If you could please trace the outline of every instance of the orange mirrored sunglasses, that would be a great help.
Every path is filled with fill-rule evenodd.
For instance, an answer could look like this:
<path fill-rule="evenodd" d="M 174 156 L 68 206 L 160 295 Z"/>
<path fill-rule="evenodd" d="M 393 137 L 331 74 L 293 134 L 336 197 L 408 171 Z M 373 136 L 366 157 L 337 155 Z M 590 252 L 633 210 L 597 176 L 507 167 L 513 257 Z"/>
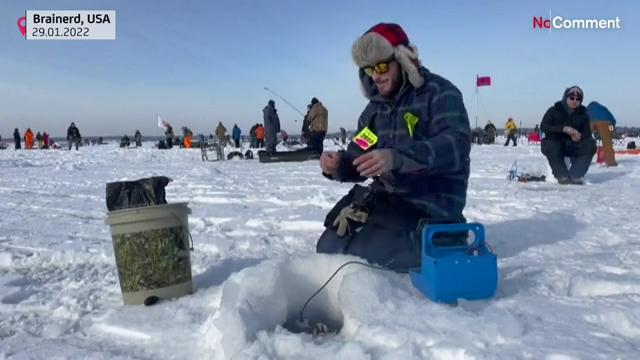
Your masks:
<path fill-rule="evenodd" d="M 379 74 L 383 74 L 389 71 L 389 65 L 392 60 L 388 60 L 390 61 L 381 62 L 373 66 L 364 67 L 362 68 L 363 70 L 367 75 L 371 77 L 372 76 L 374 72 Z"/>

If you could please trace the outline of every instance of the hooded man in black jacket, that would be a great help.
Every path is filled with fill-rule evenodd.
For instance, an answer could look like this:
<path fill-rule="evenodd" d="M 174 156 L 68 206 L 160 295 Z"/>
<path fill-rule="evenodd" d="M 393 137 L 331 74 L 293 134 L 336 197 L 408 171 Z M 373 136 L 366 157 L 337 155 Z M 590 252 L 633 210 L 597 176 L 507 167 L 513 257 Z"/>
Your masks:
<path fill-rule="evenodd" d="M 280 121 L 275 105 L 275 101 L 269 99 L 267 106 L 263 109 L 264 131 L 265 150 L 268 152 L 276 152 L 277 134 L 281 132 Z"/>
<path fill-rule="evenodd" d="M 77 127 L 73 121 L 68 128 L 67 131 L 68 150 L 71 150 L 74 145 L 77 151 L 82 141 L 82 138 L 78 128 Z"/>
<path fill-rule="evenodd" d="M 22 149 L 21 148 L 21 135 L 18 128 L 15 128 L 15 129 L 13 133 L 13 137 L 15 145 L 15 149 L 18 150 Z"/>
<path fill-rule="evenodd" d="M 547 110 L 540 125 L 540 129 L 545 135 L 541 145 L 541 150 L 548 160 L 554 176 L 560 184 L 574 184 L 579 185 L 583 184 L 582 178 L 586 175 L 597 149 L 590 127 L 590 120 L 586 110 L 582 103 L 584 95 L 582 89 L 577 86 L 573 86 L 566 89 L 561 100 Z M 571 165 L 569 169 L 563 159 L 568 156 L 571 160 Z"/>

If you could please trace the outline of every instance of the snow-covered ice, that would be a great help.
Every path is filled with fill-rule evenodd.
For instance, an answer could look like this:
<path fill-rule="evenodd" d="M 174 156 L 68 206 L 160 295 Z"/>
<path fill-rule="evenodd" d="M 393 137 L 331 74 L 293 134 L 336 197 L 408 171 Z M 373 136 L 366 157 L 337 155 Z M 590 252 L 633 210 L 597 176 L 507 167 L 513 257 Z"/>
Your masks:
<path fill-rule="evenodd" d="M 132 150 L 106 145 L 71 151 L 0 151 L 0 359 L 165 359 L 264 360 L 287 359 L 409 360 L 416 359 L 532 359 L 549 360 L 582 359 L 639 359 L 640 349 L 640 229 L 639 220 L 640 156 L 618 156 L 620 167 L 607 169 L 593 165 L 584 187 L 539 183 L 510 183 L 505 179 L 513 161 L 530 169 L 545 167 L 538 147 L 474 146 L 466 218 L 486 224 L 488 239 L 499 257 L 500 284 L 495 300 L 461 303 L 456 307 L 431 303 L 413 288 L 407 276 L 356 266 L 347 266 L 311 304 L 307 314 L 344 325 L 339 335 L 317 338 L 289 333 L 279 325 L 301 308 L 302 304 L 349 257 L 314 255 L 315 242 L 321 232 L 325 214 L 350 186 L 327 181 L 319 173 L 317 161 L 291 164 L 259 164 L 256 160 L 203 163 L 197 150 L 158 151 L 150 147 Z M 104 201 L 105 182 L 164 174 L 174 179 L 167 189 L 169 202 L 188 201 L 193 211 L 189 224 L 196 246 L 192 254 L 195 294 L 149 307 L 124 307 L 122 303 L 108 227 L 104 223 L 106 208 Z"/>

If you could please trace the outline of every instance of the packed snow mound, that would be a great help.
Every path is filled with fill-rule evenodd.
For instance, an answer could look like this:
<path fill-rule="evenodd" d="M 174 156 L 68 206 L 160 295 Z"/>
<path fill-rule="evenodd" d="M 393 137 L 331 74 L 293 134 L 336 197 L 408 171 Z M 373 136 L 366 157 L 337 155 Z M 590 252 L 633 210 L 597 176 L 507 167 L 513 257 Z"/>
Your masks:
<path fill-rule="evenodd" d="M 322 286 L 337 269 L 346 262 L 357 259 L 345 256 L 313 254 L 307 257 L 265 261 L 254 267 L 245 269 L 233 275 L 223 284 L 220 305 L 201 327 L 205 347 L 212 350 L 214 360 L 265 359 L 286 359 L 297 360 L 330 358 L 350 360 L 395 359 L 475 359 L 486 345 L 478 340 L 488 335 L 504 339 L 522 337 L 523 324 L 507 311 L 489 305 L 470 311 L 432 303 L 412 287 L 407 276 L 357 265 L 348 265 L 312 300 L 305 311 L 305 317 L 311 323 L 321 321 L 331 326 L 342 327 L 338 335 L 315 338 L 307 334 L 295 334 L 283 329 L 282 324 L 298 316 L 300 310 L 309 297 Z M 465 339 L 453 338 L 443 341 L 439 335 L 460 331 L 460 324 L 476 330 L 478 339 Z M 468 345 L 477 340 L 475 346 Z M 402 322 L 402 329 L 396 326 Z"/>
<path fill-rule="evenodd" d="M 208 343 L 215 352 L 215 360 L 232 360 L 244 352 L 268 351 L 258 344 L 251 346 L 257 338 L 268 336 L 265 332 L 274 332 L 286 337 L 282 324 L 298 315 L 304 304 L 328 279 L 339 266 L 354 258 L 342 256 L 314 255 L 308 257 L 266 261 L 254 267 L 245 269 L 231 276 L 223 285 L 220 309 L 202 326 Z M 326 288 L 313 299 L 305 310 L 305 318 L 330 324 L 335 327 L 341 327 L 343 320 L 343 305 L 348 299 L 344 297 L 350 292 L 341 290 L 346 276 L 354 271 L 364 271 L 356 266 L 345 267 L 329 284 Z M 278 349 L 272 347 L 271 352 L 280 353 Z"/>

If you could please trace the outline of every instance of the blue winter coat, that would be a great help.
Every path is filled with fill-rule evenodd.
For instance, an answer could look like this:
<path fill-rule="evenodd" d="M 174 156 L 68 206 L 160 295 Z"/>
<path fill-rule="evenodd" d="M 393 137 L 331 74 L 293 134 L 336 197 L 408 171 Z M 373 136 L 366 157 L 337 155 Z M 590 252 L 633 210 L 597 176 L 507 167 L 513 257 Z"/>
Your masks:
<path fill-rule="evenodd" d="M 241 137 L 241 130 L 238 126 L 234 126 L 234 128 L 232 130 L 232 137 L 234 140 L 242 138 Z"/>
<path fill-rule="evenodd" d="M 616 120 L 612 113 L 604 106 L 598 102 L 593 101 L 587 105 L 587 112 L 589 115 L 591 121 L 607 121 L 611 123 L 615 128 L 616 124 Z"/>

